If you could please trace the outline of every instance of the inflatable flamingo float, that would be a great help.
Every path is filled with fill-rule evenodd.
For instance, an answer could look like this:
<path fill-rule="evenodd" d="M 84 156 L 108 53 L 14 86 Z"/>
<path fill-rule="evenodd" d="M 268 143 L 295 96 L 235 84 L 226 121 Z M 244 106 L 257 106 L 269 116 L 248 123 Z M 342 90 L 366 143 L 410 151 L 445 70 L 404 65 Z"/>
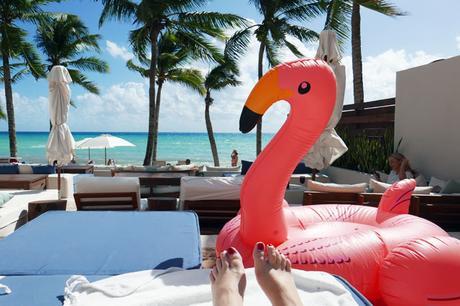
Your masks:
<path fill-rule="evenodd" d="M 333 73 L 326 63 L 320 60 L 301 59 L 296 61 L 282 64 L 267 72 L 252 91 L 243 109 L 240 120 L 240 130 L 244 133 L 249 132 L 272 104 L 280 100 L 289 101 L 291 108 L 288 118 L 281 129 L 258 157 L 245 177 L 240 193 L 241 209 L 238 215 L 224 226 L 217 239 L 217 253 L 233 245 L 241 253 L 246 267 L 253 266 L 251 252 L 256 242 L 261 241 L 274 245 L 291 260 L 296 269 L 324 271 L 344 277 L 373 302 L 384 305 L 460 305 L 460 241 L 450 237 L 446 232 L 431 222 L 408 214 L 411 194 L 415 186 L 414 180 L 405 180 L 395 184 L 384 194 L 378 208 L 349 205 L 320 205 L 297 207 L 289 207 L 283 198 L 291 174 L 298 163 L 314 143 L 329 121 L 335 102 L 335 79 Z"/>

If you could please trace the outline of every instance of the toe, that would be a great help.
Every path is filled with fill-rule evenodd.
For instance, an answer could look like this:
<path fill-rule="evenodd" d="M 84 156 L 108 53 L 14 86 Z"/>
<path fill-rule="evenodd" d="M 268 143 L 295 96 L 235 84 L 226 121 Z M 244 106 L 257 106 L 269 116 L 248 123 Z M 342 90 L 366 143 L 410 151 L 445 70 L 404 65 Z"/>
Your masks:
<path fill-rule="evenodd" d="M 218 270 L 217 270 L 216 266 L 212 269 L 211 273 L 213 278 L 216 279 L 217 279 L 218 274 Z"/>
<path fill-rule="evenodd" d="M 268 257 L 268 261 L 272 267 L 277 267 L 277 258 L 276 254 L 275 249 L 272 245 L 268 245 L 267 248 Z"/>
<path fill-rule="evenodd" d="M 284 255 L 278 253 L 278 255 L 280 259 L 280 269 L 285 270 L 286 270 L 286 267 L 287 263 L 286 259 Z"/>
<path fill-rule="evenodd" d="M 216 261 L 215 268 L 218 270 L 216 271 L 221 271 L 222 269 L 222 263 L 223 259 L 222 254 L 220 257 L 216 259 Z"/>
<path fill-rule="evenodd" d="M 261 265 L 264 263 L 265 259 L 264 253 L 265 247 L 264 243 L 262 242 L 257 242 L 254 248 L 253 253 L 254 263 L 256 267 Z"/>
<path fill-rule="evenodd" d="M 211 271 L 209 275 L 209 276 L 211 283 L 214 283 L 215 282 L 215 278 L 212 271 Z"/>
<path fill-rule="evenodd" d="M 230 267 L 231 267 L 240 263 L 242 263 L 242 258 L 238 251 L 235 248 L 231 247 L 226 250 L 226 260 L 227 260 Z"/>
<path fill-rule="evenodd" d="M 291 272 L 291 263 L 289 259 L 286 259 L 286 270 L 287 272 Z"/>
<path fill-rule="evenodd" d="M 223 251 L 220 255 L 221 261 L 221 270 L 218 271 L 224 271 L 228 269 L 229 265 L 228 256 L 227 251 Z"/>

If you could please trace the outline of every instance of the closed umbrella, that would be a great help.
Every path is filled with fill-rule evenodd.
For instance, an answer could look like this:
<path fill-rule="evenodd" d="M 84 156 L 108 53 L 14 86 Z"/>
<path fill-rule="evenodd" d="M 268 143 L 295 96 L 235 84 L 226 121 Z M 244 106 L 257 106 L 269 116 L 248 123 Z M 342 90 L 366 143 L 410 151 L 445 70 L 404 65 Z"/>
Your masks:
<path fill-rule="evenodd" d="M 128 141 L 119 137 L 113 136 L 109 134 L 103 134 L 97 137 L 88 139 L 88 140 L 81 143 L 77 148 L 80 149 L 100 149 L 104 148 L 105 152 L 105 164 L 107 164 L 107 148 L 122 147 L 131 147 L 136 146 Z"/>
<path fill-rule="evenodd" d="M 75 141 L 67 124 L 68 113 L 70 104 L 70 89 L 69 84 L 72 80 L 67 69 L 62 66 L 54 66 L 48 75 L 49 87 L 49 106 L 50 118 L 52 126 L 47 145 L 47 159 L 50 164 L 57 162 L 58 174 L 58 189 L 59 199 L 61 198 L 60 187 L 60 167 L 70 162 L 73 157 Z"/>
<path fill-rule="evenodd" d="M 327 126 L 317 141 L 304 158 L 303 161 L 309 168 L 320 170 L 325 168 L 332 164 L 335 160 L 345 153 L 348 149 L 344 142 L 336 132 L 335 128 L 340 120 L 342 113 L 345 89 L 345 78 L 346 80 L 345 66 L 340 64 L 341 55 L 338 49 L 335 32 L 330 30 L 325 30 L 320 33 L 319 46 L 315 58 L 325 60 L 335 73 L 337 86 L 335 107 L 333 113 Z"/>

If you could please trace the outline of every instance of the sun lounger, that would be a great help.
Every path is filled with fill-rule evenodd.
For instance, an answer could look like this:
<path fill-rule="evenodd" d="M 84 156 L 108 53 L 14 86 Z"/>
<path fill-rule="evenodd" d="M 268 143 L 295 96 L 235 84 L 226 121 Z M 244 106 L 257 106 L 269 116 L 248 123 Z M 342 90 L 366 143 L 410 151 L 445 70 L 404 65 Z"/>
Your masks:
<path fill-rule="evenodd" d="M 0 240 L 0 275 L 7 276 L 0 283 L 9 286 L 13 293 L 0 295 L 0 305 L 10 305 L 46 306 L 60 305 L 66 281 L 71 275 L 83 275 L 92 281 L 114 275 L 142 270 L 157 269 L 166 269 L 172 267 L 187 269 L 198 268 L 201 263 L 199 229 L 196 215 L 188 212 L 47 212 L 4 239 Z"/>
<path fill-rule="evenodd" d="M 28 203 L 32 201 L 45 200 L 57 199 L 58 195 L 56 190 L 1 190 L 13 194 L 13 197 L 0 208 L 0 238 L 10 234 L 21 226 L 27 223 Z"/>
<path fill-rule="evenodd" d="M 140 187 L 138 178 L 130 177 L 83 177 L 76 182 L 74 197 L 77 210 L 145 210 L 147 207 L 147 199 L 140 199 Z"/>

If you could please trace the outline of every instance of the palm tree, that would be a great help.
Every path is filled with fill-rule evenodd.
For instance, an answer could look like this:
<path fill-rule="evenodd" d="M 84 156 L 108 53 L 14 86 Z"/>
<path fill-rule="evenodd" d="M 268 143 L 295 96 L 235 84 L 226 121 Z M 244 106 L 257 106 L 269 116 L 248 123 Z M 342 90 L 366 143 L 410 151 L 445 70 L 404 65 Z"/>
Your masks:
<path fill-rule="evenodd" d="M 158 67 L 156 72 L 157 86 L 158 86 L 156 99 L 154 118 L 154 139 L 153 154 L 156 156 L 158 130 L 162 88 L 166 81 L 178 83 L 193 89 L 202 95 L 204 94 L 204 89 L 203 85 L 204 80 L 200 70 L 183 67 L 187 64 L 195 57 L 193 51 L 187 44 L 183 44 L 178 38 L 175 33 L 169 31 L 160 34 L 158 45 Z M 148 78 L 150 75 L 150 69 L 151 65 L 150 60 L 140 60 L 146 67 L 135 65 L 131 59 L 127 63 L 127 67 L 131 70 L 139 72 L 143 77 Z"/>
<path fill-rule="evenodd" d="M 210 36 L 225 40 L 224 28 L 246 26 L 246 20 L 236 15 L 213 12 L 195 12 L 191 11 L 204 6 L 208 2 L 204 0 L 143 0 L 139 1 L 129 0 L 101 0 L 104 6 L 99 22 L 100 26 L 110 18 L 121 20 L 129 20 L 138 27 L 131 31 L 129 39 L 135 54 L 143 61 L 150 59 L 149 78 L 149 130 L 144 165 L 149 165 L 156 159 L 154 147 L 156 142 L 154 133 L 155 127 L 156 88 L 155 79 L 157 74 L 158 56 L 158 41 L 160 33 L 169 30 L 173 30 L 178 38 L 189 45 L 191 49 L 203 59 L 220 60 L 218 49 L 211 44 L 205 37 Z M 150 51 L 150 56 L 146 50 Z"/>
<path fill-rule="evenodd" d="M 212 125 L 210 115 L 210 106 L 213 104 L 214 100 L 211 96 L 211 91 L 218 91 L 223 89 L 228 86 L 237 86 L 241 83 L 236 78 L 239 72 L 236 64 L 232 60 L 225 56 L 223 63 L 218 65 L 211 70 L 205 77 L 204 86 L 206 91 L 205 102 L 205 119 L 208 136 L 210 142 L 211 150 L 215 166 L 220 166 L 216 142 L 214 137 Z"/>
<path fill-rule="evenodd" d="M 293 43 L 289 41 L 288 36 L 292 36 L 303 42 L 310 42 L 319 38 L 317 33 L 305 27 L 291 23 L 297 21 L 305 22 L 318 15 L 324 12 L 324 7 L 320 2 L 311 0 L 250 0 L 262 16 L 262 21 L 237 32 L 234 35 L 229 41 L 229 52 L 235 59 L 242 55 L 242 50 L 249 44 L 250 36 L 254 33 L 259 43 L 258 62 L 258 75 L 259 79 L 263 76 L 264 54 L 270 67 L 278 64 L 279 49 L 285 45 L 295 56 L 301 57 L 302 54 Z M 262 146 L 262 122 L 260 121 L 257 126 L 256 139 L 256 151 L 257 155 L 261 152 Z"/>
<path fill-rule="evenodd" d="M 388 16 L 401 16 L 406 15 L 395 6 L 384 0 L 321 0 L 327 11 L 327 15 L 325 24 L 325 28 L 329 28 L 333 29 L 337 32 L 338 36 L 341 41 L 348 39 L 348 34 L 350 30 L 350 18 L 351 20 L 352 61 L 353 71 L 353 79 L 354 103 L 364 103 L 362 68 L 361 37 L 361 25 L 360 6 L 364 7 Z"/>
<path fill-rule="evenodd" d="M 10 156 L 17 156 L 16 133 L 14 107 L 12 85 L 15 81 L 28 74 L 32 74 L 36 79 L 44 75 L 39 57 L 33 45 L 27 41 L 27 33 L 17 24 L 23 22 L 30 22 L 35 23 L 47 16 L 41 9 L 41 5 L 52 2 L 56 2 L 58 0 L 2 0 L 0 4 L 0 53 L 2 60 L 2 73 L 1 77 L 4 84 L 9 137 Z M 13 72 L 16 68 L 18 72 Z"/>
<path fill-rule="evenodd" d="M 50 20 L 40 22 L 35 39 L 37 45 L 46 56 L 46 70 L 50 71 L 55 65 L 63 65 L 67 68 L 74 83 L 81 86 L 90 92 L 95 94 L 99 94 L 99 88 L 85 76 L 81 71 L 94 71 L 106 74 L 109 70 L 108 64 L 104 61 L 94 56 L 84 56 L 81 54 L 90 51 L 94 51 L 99 52 L 100 50 L 98 43 L 100 35 L 90 33 L 88 29 L 79 18 L 78 16 L 66 14 L 53 16 Z"/>

